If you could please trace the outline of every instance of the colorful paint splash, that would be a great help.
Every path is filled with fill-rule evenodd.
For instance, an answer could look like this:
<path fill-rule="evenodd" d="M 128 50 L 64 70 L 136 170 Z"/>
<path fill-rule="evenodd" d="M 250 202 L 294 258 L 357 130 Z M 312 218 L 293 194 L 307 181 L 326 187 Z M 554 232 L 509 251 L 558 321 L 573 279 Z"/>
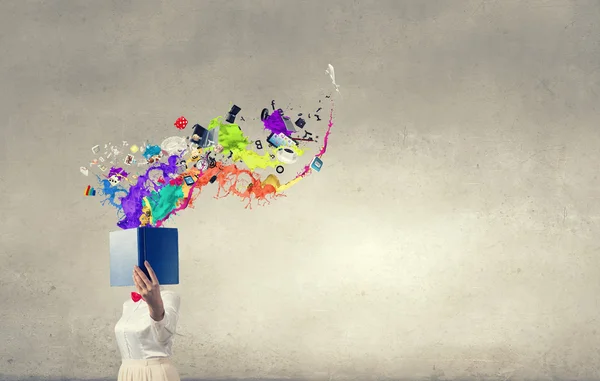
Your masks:
<path fill-rule="evenodd" d="M 333 126 L 333 118 L 334 104 L 331 100 L 331 107 L 327 130 L 323 140 L 323 145 L 320 150 L 314 157 L 320 158 L 326 153 L 327 149 L 328 141 L 331 130 Z M 309 163 L 303 168 L 303 170 L 299 172 L 295 178 L 282 186 L 278 187 L 277 190 L 279 192 L 284 191 L 298 182 L 312 171 Z"/>
<path fill-rule="evenodd" d="M 140 146 L 132 145 L 124 161 L 133 168 L 145 167 L 138 176 L 133 169 L 126 171 L 123 167 L 112 166 L 106 175 L 95 175 L 100 185 L 97 189 L 97 194 L 102 197 L 102 206 L 107 203 L 116 209 L 119 220 L 117 226 L 123 229 L 151 226 L 159 227 L 182 210 L 193 207 L 199 196 L 208 189 L 215 189 L 214 198 L 237 197 L 245 203 L 245 208 L 252 208 L 253 203 L 264 205 L 277 198 L 286 196 L 282 193 L 310 174 L 315 169 L 320 171 L 320 166 L 312 166 L 313 161 L 321 159 L 327 150 L 329 139 L 334 122 L 334 102 L 327 96 L 330 101 L 329 118 L 322 145 L 291 181 L 281 184 L 277 175 L 271 173 L 263 179 L 256 169 L 275 168 L 279 175 L 286 165 L 277 159 L 279 150 L 285 149 L 301 160 L 309 143 L 313 143 L 312 134 L 304 128 L 306 123 L 302 118 L 296 121 L 299 131 L 289 130 L 291 118 L 283 119 L 283 110 L 277 109 L 263 121 L 263 131 L 280 136 L 281 141 L 267 143 L 266 137 L 253 141 L 235 121 L 240 108 L 235 105 L 225 119 L 221 115 L 210 120 L 205 132 L 217 129 L 218 134 L 207 134 L 210 138 L 201 142 L 185 137 L 173 136 L 158 144 Z M 96 166 L 101 171 L 107 170 L 104 157 L 100 157 L 90 162 L 90 167 Z M 117 164 L 115 158 L 122 152 L 113 146 L 110 150 L 113 158 L 112 164 Z M 319 107 L 314 113 L 313 123 L 321 120 L 317 113 L 323 108 Z M 94 146 L 93 153 L 100 155 L 100 146 Z M 134 155 L 139 149 L 141 156 L 138 163 Z M 80 171 L 87 176 L 88 169 L 80 166 Z M 180 131 L 184 130 L 176 122 L 175 126 Z M 255 151 L 257 147 L 265 153 L 260 154 Z M 280 145 L 274 148 L 270 143 Z M 129 146 L 124 140 L 123 147 Z"/>
<path fill-rule="evenodd" d="M 277 134 L 282 133 L 287 136 L 291 136 L 294 132 L 287 129 L 287 127 L 284 122 L 283 116 L 280 112 L 276 111 L 271 114 L 264 122 L 264 126 L 265 130 L 271 131 L 272 133 Z"/>

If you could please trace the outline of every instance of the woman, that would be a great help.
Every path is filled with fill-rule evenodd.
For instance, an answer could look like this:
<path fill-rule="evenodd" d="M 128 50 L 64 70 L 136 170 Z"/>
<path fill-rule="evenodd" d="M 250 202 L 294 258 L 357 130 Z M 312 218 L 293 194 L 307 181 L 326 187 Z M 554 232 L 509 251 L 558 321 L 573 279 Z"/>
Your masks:
<path fill-rule="evenodd" d="M 144 264 L 148 271 L 150 280 L 138 266 L 134 266 L 133 277 L 138 293 L 132 292 L 131 296 L 132 300 L 127 300 L 123 306 L 123 315 L 114 328 L 122 360 L 118 375 L 118 381 L 181 381 L 178 372 L 170 361 L 172 342 L 178 320 L 180 302 L 180 298 L 175 292 L 162 289 L 150 264 L 146 260 Z"/>

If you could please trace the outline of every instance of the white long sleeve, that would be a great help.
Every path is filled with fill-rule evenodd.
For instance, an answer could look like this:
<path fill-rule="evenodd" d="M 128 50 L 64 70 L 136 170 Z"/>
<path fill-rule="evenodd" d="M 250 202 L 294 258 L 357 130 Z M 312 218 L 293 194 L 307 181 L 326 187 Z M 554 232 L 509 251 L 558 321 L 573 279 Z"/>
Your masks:
<path fill-rule="evenodd" d="M 165 311 L 165 315 L 161 321 L 154 321 L 150 316 L 148 305 L 143 299 L 135 303 L 130 299 L 125 302 L 123 306 L 123 314 L 121 318 L 117 323 L 115 327 L 115 332 L 117 343 L 123 359 L 146 359 L 160 357 L 170 357 L 172 354 L 172 344 L 175 333 L 179 315 L 180 298 L 178 294 L 169 290 L 162 290 L 161 295 Z"/>
<path fill-rule="evenodd" d="M 163 319 L 159 321 L 156 321 L 151 318 L 150 320 L 156 340 L 160 343 L 164 343 L 175 334 L 179 315 L 180 297 L 176 293 L 168 292 L 163 292 L 161 295 L 163 300 L 163 304 L 165 312 Z"/>

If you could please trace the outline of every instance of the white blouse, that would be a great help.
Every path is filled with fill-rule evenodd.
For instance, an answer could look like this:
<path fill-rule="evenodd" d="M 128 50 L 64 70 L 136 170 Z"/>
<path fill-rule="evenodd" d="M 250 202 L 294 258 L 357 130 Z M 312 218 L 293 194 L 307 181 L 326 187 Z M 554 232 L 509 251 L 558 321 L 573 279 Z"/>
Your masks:
<path fill-rule="evenodd" d="M 151 318 L 148 305 L 143 299 L 135 303 L 130 297 L 123 305 L 123 312 L 122 316 L 115 326 L 115 334 L 122 359 L 145 359 L 161 357 L 170 357 L 172 353 L 172 342 L 179 316 L 180 298 L 178 294 L 169 290 L 162 290 L 161 292 L 165 313 L 162 321 L 156 321 Z"/>

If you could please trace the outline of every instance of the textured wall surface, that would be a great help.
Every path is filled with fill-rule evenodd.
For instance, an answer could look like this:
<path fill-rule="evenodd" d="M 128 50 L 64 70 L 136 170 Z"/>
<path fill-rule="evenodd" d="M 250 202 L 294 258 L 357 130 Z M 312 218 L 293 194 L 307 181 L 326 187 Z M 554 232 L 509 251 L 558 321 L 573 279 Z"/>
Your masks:
<path fill-rule="evenodd" d="M 323 170 L 295 186 L 270 206 L 246 211 L 238 200 L 206 200 L 171 223 L 181 231 L 182 308 L 174 359 L 184 379 L 285 378 L 297 380 L 376 379 L 600 379 L 599 316 L 600 281 L 599 188 L 600 4 L 596 1 L 404 1 L 247 0 L 243 1 L 15 1 L 0 2 L 0 212 L 0 379 L 115 379 L 120 360 L 112 331 L 129 290 L 108 288 L 108 232 L 116 229 L 114 211 L 81 194 L 86 181 L 77 168 L 90 159 L 90 147 L 103 142 L 167 137 L 177 115 L 204 121 L 228 111 L 230 101 L 257 112 L 274 98 L 285 104 L 309 105 L 332 86 L 324 70 L 334 64 L 342 98 L 336 97 L 336 123 Z"/>

